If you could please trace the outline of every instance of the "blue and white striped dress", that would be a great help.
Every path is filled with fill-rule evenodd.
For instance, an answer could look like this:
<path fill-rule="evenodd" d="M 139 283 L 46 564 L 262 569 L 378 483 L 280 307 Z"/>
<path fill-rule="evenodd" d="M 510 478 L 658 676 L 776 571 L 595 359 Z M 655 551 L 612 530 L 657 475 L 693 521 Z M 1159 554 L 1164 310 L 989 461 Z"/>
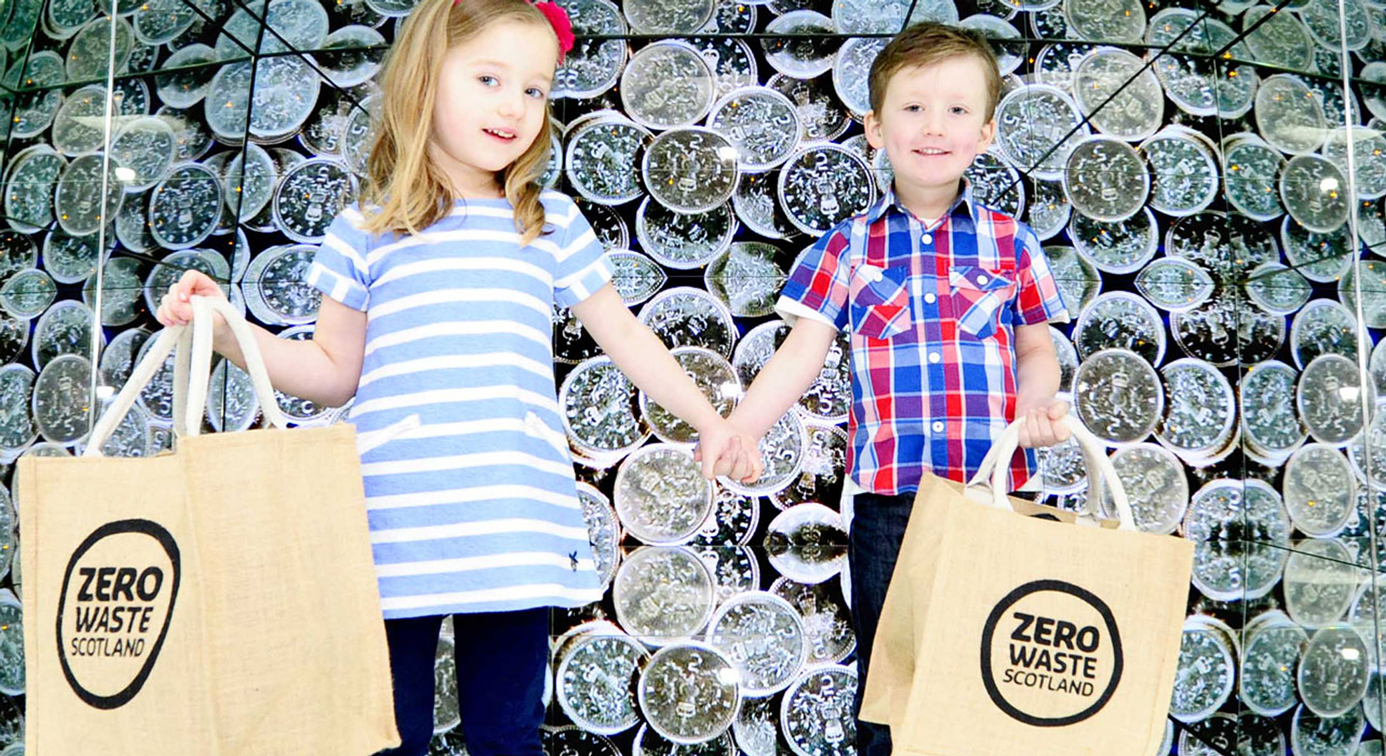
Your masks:
<path fill-rule="evenodd" d="M 542 200 L 552 232 L 521 248 L 510 203 L 503 199 L 458 201 L 449 215 L 417 236 L 371 235 L 358 230 L 363 220 L 359 207 L 346 208 L 332 224 L 309 272 L 308 282 L 328 297 L 368 314 L 365 355 L 351 420 L 365 438 L 416 413 L 423 425 L 363 454 L 362 463 L 368 517 L 384 614 L 387 619 L 456 613 L 511 611 L 544 606 L 573 607 L 601 599 L 601 590 L 576 490 L 574 472 L 558 410 L 552 357 L 552 303 L 569 307 L 592 295 L 611 278 L 611 267 L 598 240 L 574 203 L 562 193 L 544 192 Z"/>

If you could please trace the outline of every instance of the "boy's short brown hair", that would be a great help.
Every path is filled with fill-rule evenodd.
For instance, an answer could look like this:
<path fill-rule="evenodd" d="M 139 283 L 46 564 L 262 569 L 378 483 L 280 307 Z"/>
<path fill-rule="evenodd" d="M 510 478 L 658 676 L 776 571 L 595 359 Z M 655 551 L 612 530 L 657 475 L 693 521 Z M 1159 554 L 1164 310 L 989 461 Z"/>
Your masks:
<path fill-rule="evenodd" d="M 892 39 L 874 61 L 869 76 L 869 93 L 872 110 L 879 112 L 883 105 L 889 81 L 900 71 L 907 68 L 930 66 L 952 58 L 972 56 L 982 64 L 989 94 L 985 120 L 991 121 L 999 98 L 1002 82 L 994 52 L 986 40 L 969 30 L 931 22 L 922 22 L 910 26 Z"/>

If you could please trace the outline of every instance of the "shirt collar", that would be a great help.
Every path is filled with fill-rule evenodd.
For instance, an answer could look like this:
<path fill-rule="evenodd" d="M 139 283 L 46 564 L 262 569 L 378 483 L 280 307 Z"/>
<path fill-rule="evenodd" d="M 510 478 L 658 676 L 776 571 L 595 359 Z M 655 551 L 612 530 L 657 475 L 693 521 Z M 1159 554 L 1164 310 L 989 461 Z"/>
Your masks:
<path fill-rule="evenodd" d="M 891 186 L 879 200 L 867 210 L 866 219 L 867 224 L 875 222 L 885 215 L 891 209 L 907 214 L 912 213 L 898 202 L 892 181 Z M 962 177 L 962 191 L 949 210 L 945 215 L 951 216 L 959 212 L 960 206 L 964 211 L 976 224 L 978 206 L 975 201 L 971 184 L 967 177 Z"/>

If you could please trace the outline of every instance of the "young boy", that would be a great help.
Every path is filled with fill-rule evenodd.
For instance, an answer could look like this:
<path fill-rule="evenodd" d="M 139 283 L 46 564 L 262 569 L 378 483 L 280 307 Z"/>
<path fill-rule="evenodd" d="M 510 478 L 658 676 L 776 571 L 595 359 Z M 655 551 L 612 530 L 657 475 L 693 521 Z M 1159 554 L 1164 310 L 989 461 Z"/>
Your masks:
<path fill-rule="evenodd" d="M 856 490 L 849 551 L 860 692 L 864 687 L 876 626 L 919 482 L 925 471 L 957 481 L 970 479 L 995 439 L 1013 418 L 1024 418 L 1023 446 L 1053 445 L 1069 435 L 1057 422 L 1068 408 L 1054 398 L 1061 376 L 1046 322 L 1069 318 L 1036 235 L 1023 222 L 977 204 L 963 173 L 993 139 L 1001 76 L 988 44 L 957 28 L 919 23 L 894 38 L 873 63 L 869 84 L 872 109 L 864 121 L 868 143 L 887 152 L 895 175 L 892 191 L 862 215 L 843 222 L 798 256 L 776 310 L 794 325 L 783 345 L 763 369 L 730 420 L 750 438 L 759 438 L 815 380 L 838 330 L 850 328 L 853 404 L 849 422 L 848 485 Z M 858 749 L 860 756 L 889 756 L 891 749 L 889 727 L 858 722 Z M 1033 457 L 1028 451 L 1011 461 L 1011 487 L 1020 487 L 1030 476 Z"/>

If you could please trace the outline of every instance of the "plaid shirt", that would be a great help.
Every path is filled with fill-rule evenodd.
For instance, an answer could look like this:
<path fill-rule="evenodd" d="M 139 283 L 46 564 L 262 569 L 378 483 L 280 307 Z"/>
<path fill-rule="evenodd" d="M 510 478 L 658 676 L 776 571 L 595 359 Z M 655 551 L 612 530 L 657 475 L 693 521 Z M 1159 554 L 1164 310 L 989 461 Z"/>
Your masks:
<path fill-rule="evenodd" d="M 915 491 L 924 471 L 956 481 L 970 480 L 998 434 L 1014 419 L 1017 394 L 1013 326 L 1069 319 L 1037 236 L 1024 223 L 975 203 L 966 181 L 963 193 L 945 216 L 927 226 L 896 201 L 893 190 L 861 216 L 844 221 L 798 256 L 776 308 L 784 318 L 812 317 L 841 329 L 850 327 L 853 403 L 849 421 L 847 471 L 862 489 L 883 495 Z M 1032 451 L 1011 460 L 1012 490 L 1027 482 L 1035 465 Z"/>

